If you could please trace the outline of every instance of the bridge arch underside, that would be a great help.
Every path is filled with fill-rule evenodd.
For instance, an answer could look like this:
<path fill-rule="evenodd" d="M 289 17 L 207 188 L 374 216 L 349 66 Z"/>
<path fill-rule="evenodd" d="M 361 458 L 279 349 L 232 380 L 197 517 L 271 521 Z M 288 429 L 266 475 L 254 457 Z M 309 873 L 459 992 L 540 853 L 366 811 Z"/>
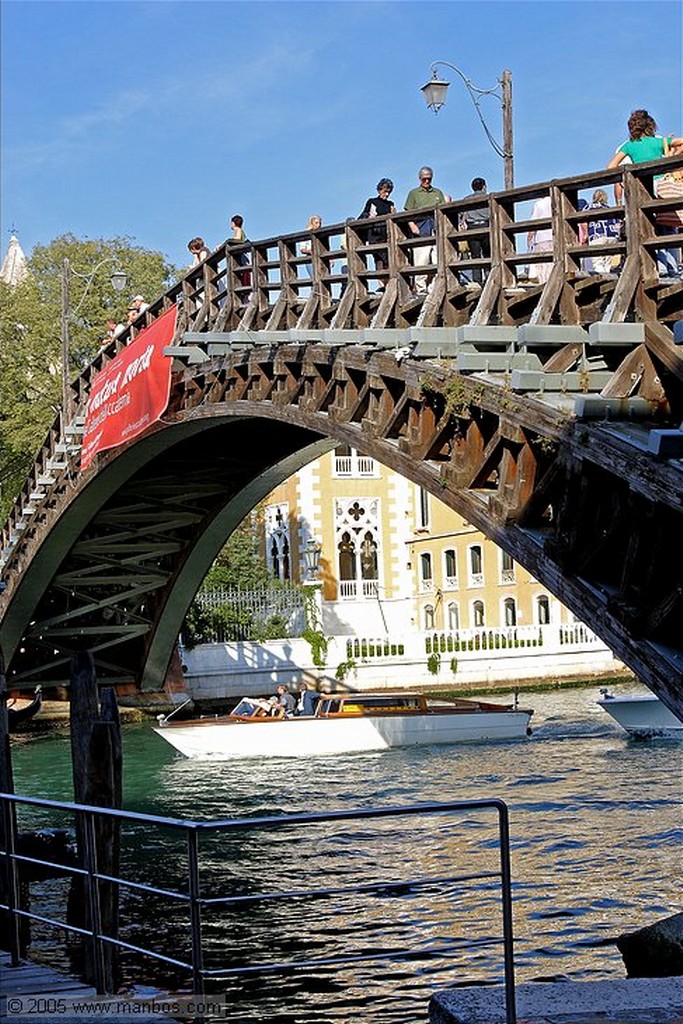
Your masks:
<path fill-rule="evenodd" d="M 291 403 L 274 395 L 201 403 L 191 371 L 177 381 L 166 421 L 131 446 L 103 455 L 96 473 L 85 473 L 47 514 L 42 534 L 27 542 L 7 592 L 10 598 L 0 629 L 0 644 L 7 660 L 9 686 L 66 684 L 71 656 L 77 650 L 93 650 L 100 681 L 133 681 L 144 690 L 161 687 L 182 620 L 211 562 L 239 522 L 273 487 L 337 442 L 347 442 L 430 491 L 501 546 L 583 620 L 682 718 L 682 593 L 676 552 L 681 534 L 681 498 L 666 472 L 653 481 L 650 461 L 619 440 L 606 440 L 602 428 L 555 417 L 530 399 L 516 400 L 493 387 L 459 378 L 457 406 L 448 408 L 438 388 L 415 387 L 409 363 L 399 368 L 392 358 L 385 390 L 375 403 Z"/>

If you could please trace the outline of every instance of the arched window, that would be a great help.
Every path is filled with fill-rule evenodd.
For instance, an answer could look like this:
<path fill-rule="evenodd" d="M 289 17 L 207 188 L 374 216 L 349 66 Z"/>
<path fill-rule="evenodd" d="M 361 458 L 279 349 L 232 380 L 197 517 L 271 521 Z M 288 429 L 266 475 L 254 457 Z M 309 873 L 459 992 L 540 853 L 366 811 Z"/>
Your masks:
<path fill-rule="evenodd" d="M 459 611 L 458 606 L 454 601 L 448 604 L 447 612 L 448 614 L 448 629 L 451 631 L 455 631 L 459 629 Z"/>
<path fill-rule="evenodd" d="M 503 603 L 504 615 L 504 626 L 516 626 L 517 622 L 517 618 L 516 603 L 514 598 L 506 598 Z"/>
<path fill-rule="evenodd" d="M 424 488 L 420 487 L 419 492 L 418 529 L 428 529 L 430 520 L 429 497 L 429 493 Z"/>
<path fill-rule="evenodd" d="M 505 551 L 501 551 L 501 583 L 513 583 L 515 580 L 515 564 L 511 555 Z"/>
<path fill-rule="evenodd" d="M 432 560 L 430 552 L 423 552 L 420 556 L 420 586 L 422 591 L 431 591 L 433 588 Z"/>
<path fill-rule="evenodd" d="M 485 625 L 485 611 L 483 601 L 475 601 L 472 606 L 473 618 L 473 624 L 475 628 L 482 627 Z"/>
<path fill-rule="evenodd" d="M 471 586 L 482 586 L 484 581 L 482 548 L 481 545 L 472 545 L 469 549 L 469 563 L 470 577 L 469 581 Z"/>
<path fill-rule="evenodd" d="M 286 503 L 268 506 L 265 511 L 266 550 L 269 568 L 276 579 L 287 580 L 291 579 L 291 556 L 289 538 L 289 511 Z"/>
<path fill-rule="evenodd" d="M 356 569 L 355 546 L 349 532 L 345 531 L 342 535 L 338 548 L 339 576 L 340 580 L 356 580 Z"/>
<path fill-rule="evenodd" d="M 549 600 L 546 595 L 540 595 L 536 600 L 536 611 L 537 623 L 543 625 L 550 623 L 550 609 Z"/>
<path fill-rule="evenodd" d="M 453 589 L 457 588 L 457 558 L 455 549 L 448 549 L 444 551 L 444 580 L 446 589 Z"/>
<path fill-rule="evenodd" d="M 378 575 L 377 544 L 371 531 L 366 531 L 360 547 L 361 571 L 362 579 L 369 580 L 378 580 Z"/>
<path fill-rule="evenodd" d="M 434 607 L 430 605 L 427 605 L 424 610 L 424 628 L 427 630 L 433 630 L 435 627 L 435 620 Z"/>

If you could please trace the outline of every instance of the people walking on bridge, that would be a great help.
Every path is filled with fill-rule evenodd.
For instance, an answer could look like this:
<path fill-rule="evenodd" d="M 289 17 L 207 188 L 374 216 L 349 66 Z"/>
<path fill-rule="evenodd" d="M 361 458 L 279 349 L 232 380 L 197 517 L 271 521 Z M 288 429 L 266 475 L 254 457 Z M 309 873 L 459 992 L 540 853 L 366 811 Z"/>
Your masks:
<path fill-rule="evenodd" d="M 553 234 L 551 226 L 546 228 L 530 230 L 527 235 L 527 248 L 529 252 L 553 252 Z M 532 220 L 545 219 L 550 220 L 552 211 L 550 194 L 539 198 L 534 204 L 531 214 Z M 545 261 L 540 263 L 534 263 L 530 269 L 530 276 L 535 276 L 539 283 L 545 284 L 550 276 L 553 264 Z"/>
<path fill-rule="evenodd" d="M 304 266 L 305 272 L 309 277 L 313 277 L 313 268 L 310 259 L 312 252 L 312 244 L 309 238 L 300 243 L 298 250 L 300 256 L 309 256 L 309 261 Z M 309 218 L 305 228 L 306 232 L 314 232 L 318 230 L 322 227 L 322 217 L 318 214 L 312 214 Z"/>
<path fill-rule="evenodd" d="M 463 229 L 468 231 L 488 229 L 489 225 L 489 212 L 488 201 L 485 205 L 467 208 L 461 215 L 461 225 Z M 468 239 L 466 243 L 470 257 L 475 260 L 484 259 L 489 259 L 491 254 L 490 239 L 487 235 L 481 237 Z M 479 198 L 486 200 L 487 185 L 485 179 L 476 176 L 471 183 L 472 192 L 463 198 Z M 483 267 L 478 267 L 462 273 L 461 277 L 466 281 L 470 281 L 476 284 L 482 285 L 487 275 Z"/>
<path fill-rule="evenodd" d="M 236 214 L 231 219 L 230 225 L 232 234 L 227 243 L 229 245 L 240 245 L 246 242 L 247 238 L 243 226 L 244 221 L 242 215 Z M 251 286 L 251 271 L 242 271 L 238 273 L 238 277 L 242 286 L 247 287 Z M 236 255 L 236 261 L 239 266 L 249 266 L 249 257 L 246 251 L 242 251 Z"/>
<path fill-rule="evenodd" d="M 587 226 L 588 245 L 592 247 L 602 246 L 619 239 L 621 227 L 620 222 L 617 218 L 612 217 L 598 220 L 590 221 Z M 594 274 L 606 274 L 612 271 L 614 256 L 610 255 L 594 255 L 587 262 L 587 270 Z M 597 189 L 593 192 L 591 204 L 586 209 L 593 210 L 609 209 L 608 197 L 604 189 Z M 618 256 L 615 264 L 619 263 Z"/>
<path fill-rule="evenodd" d="M 418 172 L 419 185 L 408 192 L 404 207 L 405 211 L 425 211 L 425 215 L 419 216 L 409 222 L 409 228 L 414 236 L 433 237 L 435 229 L 435 217 L 432 211 L 447 200 L 444 193 L 432 185 L 433 171 L 431 167 L 424 165 Z M 413 249 L 413 262 L 416 267 L 422 267 L 435 263 L 435 246 L 433 241 L 429 244 L 417 246 Z M 428 288 L 428 275 L 416 275 L 414 279 L 414 290 L 417 295 L 426 295 Z"/>
<path fill-rule="evenodd" d="M 376 185 L 377 195 L 368 199 L 358 219 L 368 219 L 374 221 L 368 228 L 366 241 L 368 245 L 372 245 L 387 241 L 387 227 L 384 221 L 377 223 L 374 218 L 387 216 L 396 212 L 395 206 L 390 198 L 394 186 L 392 179 L 382 177 Z M 389 263 L 388 250 L 383 249 L 374 252 L 373 257 L 376 270 L 381 271 L 386 269 Z M 384 283 L 380 282 L 379 290 L 384 290 Z"/>

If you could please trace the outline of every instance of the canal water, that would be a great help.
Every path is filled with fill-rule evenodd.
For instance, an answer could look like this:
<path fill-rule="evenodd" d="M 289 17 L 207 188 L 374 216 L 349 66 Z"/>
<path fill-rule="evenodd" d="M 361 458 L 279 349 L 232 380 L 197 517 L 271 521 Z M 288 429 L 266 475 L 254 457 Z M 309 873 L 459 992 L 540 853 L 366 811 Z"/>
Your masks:
<path fill-rule="evenodd" d="M 593 980 L 625 975 L 614 937 L 681 910 L 683 743 L 667 740 L 640 742 L 629 739 L 596 705 L 597 688 L 522 695 L 520 704 L 535 708 L 533 737 L 523 741 L 459 745 L 258 764 L 184 761 L 145 724 L 124 727 L 125 809 L 183 818 L 209 819 L 488 798 L 501 798 L 510 808 L 516 981 Z M 490 879 L 463 880 L 498 868 L 496 817 L 489 812 L 472 812 L 377 822 L 337 822 L 332 825 L 209 838 L 201 846 L 203 894 L 230 895 L 331 887 L 343 890 L 333 897 L 261 900 L 205 914 L 207 965 L 238 970 L 253 964 L 356 957 L 344 967 L 321 966 L 219 976 L 211 987 L 228 1000 L 232 1022 L 411 1024 L 426 1020 L 429 995 L 445 987 L 503 980 L 499 891 Z M 68 736 L 17 737 L 13 749 L 17 792 L 71 800 Z M 138 894 L 123 898 L 122 929 L 126 940 L 180 957 L 188 951 L 187 911 L 168 901 L 146 901 Z M 184 884 L 185 849 L 172 832 L 135 828 L 124 831 L 123 867 L 136 880 L 169 887 Z M 126 982 L 144 987 L 183 985 L 181 977 L 138 962 L 124 965 Z M 35 930 L 33 955 L 59 966 L 68 966 L 64 937 Z M 61 881 L 34 885 L 33 909 L 55 910 L 65 894 Z M 356 894 L 353 885 L 406 880 L 399 891 L 377 888 Z M 415 886 L 410 880 L 454 876 L 462 880 Z"/>

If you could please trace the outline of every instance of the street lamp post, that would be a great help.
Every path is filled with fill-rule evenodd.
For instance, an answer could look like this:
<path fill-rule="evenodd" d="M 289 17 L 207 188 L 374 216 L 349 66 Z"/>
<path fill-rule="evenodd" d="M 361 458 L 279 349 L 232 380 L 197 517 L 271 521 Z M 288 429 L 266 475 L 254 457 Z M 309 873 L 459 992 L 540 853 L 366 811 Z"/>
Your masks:
<path fill-rule="evenodd" d="M 61 351 L 62 373 L 62 407 L 65 415 L 70 411 L 69 390 L 69 379 L 70 375 L 69 362 L 70 345 L 69 322 L 72 315 L 78 312 L 85 298 L 98 270 L 108 262 L 119 263 L 115 257 L 106 257 L 87 275 L 81 274 L 71 268 L 69 259 L 65 258 L 62 265 L 61 284 Z M 82 296 L 75 310 L 71 310 L 70 303 L 70 276 L 79 277 L 87 282 Z M 117 269 L 110 276 L 110 282 L 115 291 L 122 291 L 127 282 L 127 276 L 124 271 Z"/>
<path fill-rule="evenodd" d="M 449 68 L 459 75 L 468 90 L 487 138 L 495 151 L 504 160 L 504 180 L 506 189 L 513 189 L 514 183 L 513 131 L 512 106 L 512 76 L 510 70 L 504 70 L 495 87 L 491 89 L 478 89 L 457 66 L 445 61 L 436 61 L 431 65 L 432 77 L 421 89 L 428 107 L 437 113 L 445 103 L 446 94 L 450 83 L 438 77 L 437 66 L 441 65 Z M 502 109 L 503 133 L 502 146 L 492 134 L 486 122 L 480 107 L 479 97 L 493 94 L 500 102 Z"/>

